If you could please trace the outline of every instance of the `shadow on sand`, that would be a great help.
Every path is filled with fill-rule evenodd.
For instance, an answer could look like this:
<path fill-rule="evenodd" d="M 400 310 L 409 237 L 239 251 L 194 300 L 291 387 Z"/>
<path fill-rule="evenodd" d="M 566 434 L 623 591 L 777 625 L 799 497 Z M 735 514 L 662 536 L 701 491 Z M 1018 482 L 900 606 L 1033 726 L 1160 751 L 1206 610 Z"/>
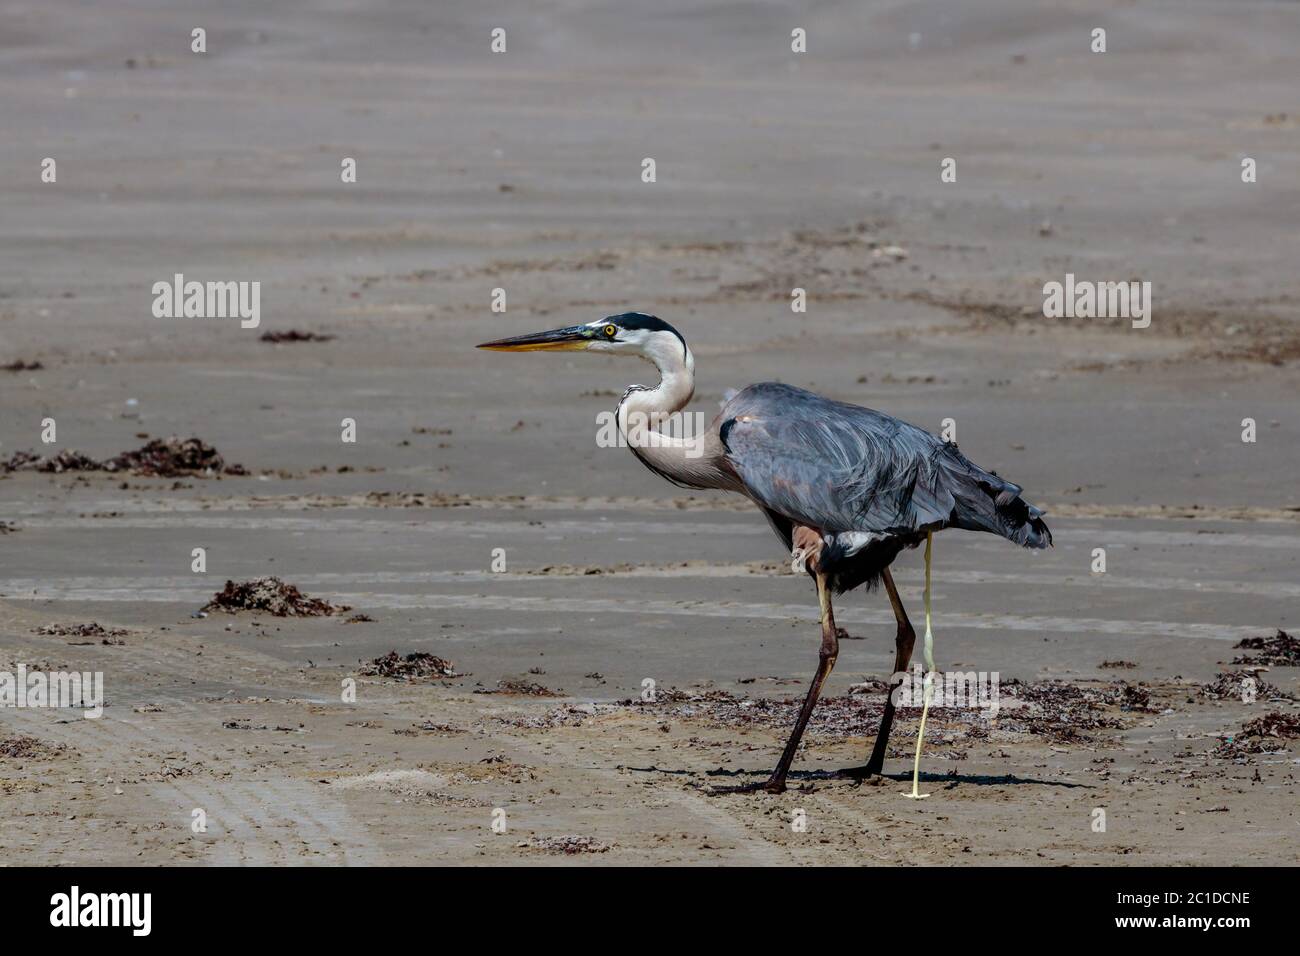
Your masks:
<path fill-rule="evenodd" d="M 954 772 L 943 774 L 921 772 L 920 783 L 940 786 L 946 790 L 953 790 L 963 785 L 980 786 L 1037 786 L 1090 789 L 1090 784 L 1018 776 L 1014 774 L 997 775 L 961 774 Z M 866 778 L 849 771 L 792 771 L 788 774 L 787 783 L 790 789 L 810 789 L 814 783 L 840 783 L 854 786 L 877 785 L 886 780 L 908 783 L 912 780 L 912 773 L 892 773 Z M 759 780 L 770 776 L 771 770 L 728 770 L 719 768 L 705 772 L 705 776 L 712 778 L 727 778 L 750 777 Z M 665 769 L 653 765 L 648 767 L 619 766 L 619 770 L 640 773 L 652 773 L 693 778 L 698 776 L 697 771 Z M 702 789 L 706 786 L 702 783 L 697 785 Z"/>

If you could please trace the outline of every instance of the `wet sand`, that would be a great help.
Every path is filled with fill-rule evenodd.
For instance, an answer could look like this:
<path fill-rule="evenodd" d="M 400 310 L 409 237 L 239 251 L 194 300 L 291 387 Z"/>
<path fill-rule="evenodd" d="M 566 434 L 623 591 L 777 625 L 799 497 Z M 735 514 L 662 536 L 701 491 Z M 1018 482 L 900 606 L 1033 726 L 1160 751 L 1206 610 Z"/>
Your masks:
<path fill-rule="evenodd" d="M 1240 639 L 1300 628 L 1297 408 L 1300 120 L 1294 109 L 1296 11 L 1279 4 L 1136 4 L 1094 12 L 997 0 L 966 11 L 942 3 L 761 7 L 538 6 L 523 16 L 461 4 L 266 13 L 261 4 L 131 6 L 112 15 L 58 2 L 10 9 L 1 37 L 0 362 L 41 362 L 40 369 L 0 373 L 0 453 L 73 449 L 104 459 L 158 435 L 200 435 L 250 476 L 166 479 L 100 474 L 0 474 L 0 665 L 103 670 L 109 706 L 97 722 L 50 710 L 0 710 L 0 737 L 32 736 L 44 749 L 0 760 L 0 841 L 10 862 L 197 863 L 1295 863 L 1298 743 L 1235 759 L 1217 750 L 1250 719 L 1295 702 L 1208 700 L 1198 688 L 1235 667 Z M 786 795 L 708 797 L 707 788 L 771 769 L 786 729 L 734 716 L 802 693 L 816 661 L 816 601 L 759 515 L 739 500 L 671 488 L 618 449 L 595 448 L 596 417 L 649 368 L 596 356 L 479 354 L 475 342 L 630 310 L 653 311 L 681 329 L 698 358 L 696 409 L 711 417 L 725 389 L 775 378 L 880 409 L 933 430 L 952 417 L 965 454 L 1017 482 L 1048 512 L 1057 547 L 1029 554 L 991 537 L 950 531 L 935 540 L 935 629 L 938 666 L 1089 687 L 1145 686 L 1152 710 L 1099 709 L 1109 725 L 1081 740 L 939 718 L 922 762 L 927 801 L 904 800 L 917 715 L 900 716 L 885 780 L 858 785 L 819 773 L 862 763 L 872 742 L 870 693 L 824 709 L 858 717 L 812 729 Z M 833 701 L 893 668 L 893 617 L 882 594 L 845 595 L 836 617 L 850 632 L 826 691 Z M 1153 325 L 1042 318 L 1042 284 L 1065 276 L 1153 282 Z M 190 616 L 225 583 L 272 574 L 375 619 Z M 150 286 L 174 275 L 262 282 L 262 324 L 152 317 Z M 414 685 L 358 676 L 358 663 L 391 651 L 437 653 L 467 676 Z M 32 633 L 46 624 L 95 622 L 128 630 L 120 646 Z M 905 603 L 920 621 L 921 562 L 908 552 L 897 566 Z M 333 334 L 333 341 L 270 345 L 257 336 L 293 328 Z M 538 683 L 557 697 L 488 694 L 504 679 Z M 1298 694 L 1300 669 L 1274 666 L 1262 678 Z M 1110 53 L 1086 52 L 1093 25 L 1109 29 Z M 189 29 L 207 24 L 209 54 L 189 53 Z M 809 54 L 788 53 L 792 26 L 809 29 Z M 544 840 L 570 836 L 596 841 L 571 855 Z M 508 28 L 508 54 L 488 53 L 489 29 Z M 648 677 L 666 696 L 652 707 L 635 704 Z M 1239 182 L 1242 155 L 1258 158 L 1259 183 Z M 339 183 L 341 157 L 357 157 L 359 182 Z M 958 158 L 958 183 L 939 183 L 942 157 Z M 39 182 L 42 157 L 58 158 L 58 183 Z M 807 314 L 789 311 L 794 286 L 810 290 Z M 44 417 L 57 419 L 58 445 L 40 446 Z M 642 157 L 657 158 L 658 183 L 640 182 Z M 190 572 L 192 548 L 207 548 L 207 574 Z M 339 442 L 342 418 L 357 419 L 358 442 Z M 506 315 L 488 309 L 494 287 L 508 290 Z M 1258 442 L 1240 441 L 1244 417 L 1257 421 Z M 190 832 L 193 809 L 206 811 L 208 833 Z M 1107 549 L 1107 573 L 1090 572 L 1096 547 Z"/>

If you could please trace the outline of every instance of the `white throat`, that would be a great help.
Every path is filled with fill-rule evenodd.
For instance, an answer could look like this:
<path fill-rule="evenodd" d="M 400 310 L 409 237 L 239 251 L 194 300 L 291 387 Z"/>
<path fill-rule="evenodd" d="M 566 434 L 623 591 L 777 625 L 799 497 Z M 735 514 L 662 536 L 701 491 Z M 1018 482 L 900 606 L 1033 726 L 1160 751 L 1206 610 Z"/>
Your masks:
<path fill-rule="evenodd" d="M 629 446 L 639 453 L 652 445 L 669 448 L 683 448 L 690 439 L 661 432 L 670 416 L 684 408 L 692 398 L 694 390 L 694 359 L 688 347 L 674 335 L 655 335 L 640 355 L 657 367 L 661 379 L 657 386 L 632 385 L 627 389 L 618 407 L 619 428 Z"/>

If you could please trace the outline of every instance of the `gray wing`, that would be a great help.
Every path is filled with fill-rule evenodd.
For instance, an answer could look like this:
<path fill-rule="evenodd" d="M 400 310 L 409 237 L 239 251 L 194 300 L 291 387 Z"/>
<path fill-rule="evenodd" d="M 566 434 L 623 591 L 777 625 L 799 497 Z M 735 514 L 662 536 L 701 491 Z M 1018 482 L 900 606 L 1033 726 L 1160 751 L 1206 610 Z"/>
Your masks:
<path fill-rule="evenodd" d="M 831 533 L 860 532 L 905 536 L 949 526 L 994 532 L 1029 547 L 1050 545 L 1050 533 L 1040 519 L 1042 512 L 1019 499 L 1021 488 L 971 463 L 956 448 L 921 429 L 871 409 L 829 400 L 804 390 L 776 383 L 764 383 L 743 389 L 722 410 L 720 432 L 727 460 L 760 505 L 793 521 Z"/>

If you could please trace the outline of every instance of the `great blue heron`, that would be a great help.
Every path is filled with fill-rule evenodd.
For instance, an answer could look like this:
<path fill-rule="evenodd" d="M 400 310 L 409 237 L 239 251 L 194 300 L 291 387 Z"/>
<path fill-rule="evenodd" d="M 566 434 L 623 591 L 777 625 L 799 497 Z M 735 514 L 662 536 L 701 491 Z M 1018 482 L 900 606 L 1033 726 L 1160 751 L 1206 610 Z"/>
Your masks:
<path fill-rule="evenodd" d="M 914 426 L 871 409 L 831 400 L 794 386 L 771 382 L 751 385 L 729 398 L 702 437 L 665 435 L 658 426 L 686 406 L 694 393 L 694 358 L 681 333 L 656 316 L 630 312 L 586 324 L 492 341 L 477 347 L 500 351 L 591 351 L 638 356 L 657 366 L 661 380 L 657 386 L 632 385 L 625 391 L 617 410 L 618 429 L 633 452 L 651 471 L 682 487 L 731 491 L 747 496 L 758 506 L 792 554 L 795 568 L 804 568 L 815 580 L 821 615 L 820 661 L 790 737 L 771 777 L 763 783 L 723 789 L 780 792 L 824 682 L 836 662 L 840 633 L 833 620 L 832 595 L 883 581 L 897 622 L 895 674 L 902 675 L 908 667 L 916 637 L 888 568 L 900 552 L 925 540 L 930 533 L 948 527 L 995 533 L 1028 548 L 1045 548 L 1053 540 L 1040 511 L 1020 498 L 1022 488 L 974 465 L 952 445 Z M 895 710 L 891 692 L 868 764 L 842 772 L 855 778 L 881 773 Z"/>

